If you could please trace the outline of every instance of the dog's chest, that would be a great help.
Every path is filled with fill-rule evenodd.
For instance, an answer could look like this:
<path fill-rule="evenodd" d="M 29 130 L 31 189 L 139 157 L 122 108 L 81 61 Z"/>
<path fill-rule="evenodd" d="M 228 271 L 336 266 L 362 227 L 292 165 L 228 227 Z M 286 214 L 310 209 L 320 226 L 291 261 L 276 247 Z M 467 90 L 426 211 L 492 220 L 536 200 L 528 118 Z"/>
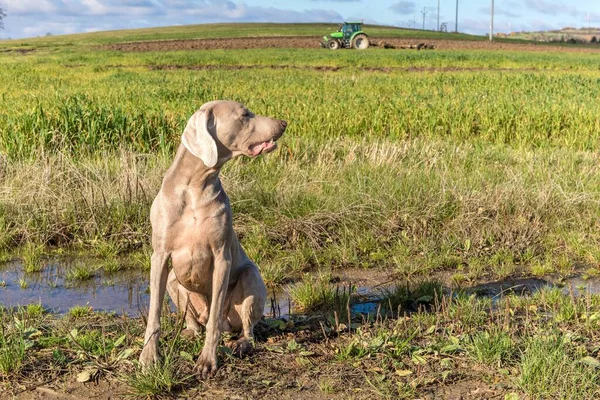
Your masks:
<path fill-rule="evenodd" d="M 219 196 L 215 197 L 209 203 L 202 203 L 195 201 L 184 202 L 181 207 L 177 222 L 171 226 L 170 236 L 173 240 L 171 253 L 174 271 L 180 283 L 189 290 L 208 294 L 210 290 L 212 273 L 214 268 L 215 252 L 228 245 L 228 239 L 229 233 L 232 229 L 231 222 L 231 215 L 227 198 L 224 192 Z"/>

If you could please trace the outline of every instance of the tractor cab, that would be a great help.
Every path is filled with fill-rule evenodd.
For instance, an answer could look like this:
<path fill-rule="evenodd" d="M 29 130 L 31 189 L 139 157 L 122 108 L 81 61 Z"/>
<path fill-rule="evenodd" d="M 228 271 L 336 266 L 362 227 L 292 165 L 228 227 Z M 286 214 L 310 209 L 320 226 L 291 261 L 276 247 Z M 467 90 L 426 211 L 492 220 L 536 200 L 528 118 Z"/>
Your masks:
<path fill-rule="evenodd" d="M 321 46 L 335 50 L 341 47 L 348 48 L 365 49 L 369 47 L 369 43 L 368 36 L 362 31 L 362 22 L 345 22 L 339 25 L 338 31 L 323 37 L 323 41 L 321 42 Z"/>

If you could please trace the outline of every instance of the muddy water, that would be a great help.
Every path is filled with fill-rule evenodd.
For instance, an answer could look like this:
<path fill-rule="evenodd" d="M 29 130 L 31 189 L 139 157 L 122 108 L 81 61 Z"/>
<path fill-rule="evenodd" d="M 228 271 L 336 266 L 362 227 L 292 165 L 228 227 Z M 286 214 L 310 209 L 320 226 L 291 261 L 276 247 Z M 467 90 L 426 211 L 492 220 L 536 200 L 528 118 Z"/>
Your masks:
<path fill-rule="evenodd" d="M 92 278 L 84 281 L 67 280 L 66 273 L 76 263 L 80 264 L 86 261 L 52 260 L 44 265 L 42 272 L 28 274 L 24 272 L 20 262 L 10 262 L 0 266 L 0 304 L 9 307 L 34 303 L 40 303 L 51 312 L 66 313 L 73 305 L 89 306 L 96 311 L 114 312 L 131 316 L 146 314 L 149 301 L 148 286 L 149 273 L 136 270 L 130 270 L 109 274 L 105 273 L 100 269 L 96 269 Z M 497 299 L 508 293 L 523 295 L 529 295 L 543 288 L 555 286 L 551 281 L 533 278 L 522 278 L 482 284 L 466 289 L 468 292 Z M 270 298 L 265 307 L 265 314 L 270 317 L 287 317 L 295 311 L 290 301 L 287 287 L 283 287 L 269 294 Z M 581 295 L 587 293 L 600 295 L 600 278 L 585 280 L 579 276 L 565 281 L 561 286 L 565 294 Z M 379 291 L 360 285 L 356 293 L 361 301 L 351 306 L 353 312 L 365 314 L 376 314 L 379 305 L 375 297 Z M 23 281 L 27 283 L 27 287 L 20 286 Z"/>
<path fill-rule="evenodd" d="M 475 286 L 467 289 L 467 292 L 476 294 L 482 296 L 487 296 L 493 299 L 497 299 L 507 294 L 530 295 L 544 288 L 553 287 L 560 288 L 562 293 L 566 295 L 572 294 L 578 296 L 589 294 L 594 295 L 600 294 L 600 277 L 585 279 L 580 276 L 576 276 L 565 279 L 561 284 L 556 284 L 551 281 L 538 278 L 511 278 L 501 281 L 486 283 Z"/>
<path fill-rule="evenodd" d="M 100 270 L 96 270 L 93 277 L 84 281 L 74 281 L 66 279 L 65 274 L 74 263 L 62 260 L 46 262 L 42 272 L 28 274 L 23 272 L 22 265 L 18 262 L 10 262 L 0 267 L 0 299 L 0 304 L 9 307 L 34 303 L 40 303 L 51 312 L 64 313 L 76 305 L 83 306 L 88 305 L 97 311 L 111 311 L 132 316 L 140 316 L 140 311 L 146 311 L 149 298 L 147 291 L 149 273 L 138 271 L 127 271 L 110 274 L 105 274 Z M 27 283 L 27 287 L 23 289 L 19 283 L 23 280 Z"/>

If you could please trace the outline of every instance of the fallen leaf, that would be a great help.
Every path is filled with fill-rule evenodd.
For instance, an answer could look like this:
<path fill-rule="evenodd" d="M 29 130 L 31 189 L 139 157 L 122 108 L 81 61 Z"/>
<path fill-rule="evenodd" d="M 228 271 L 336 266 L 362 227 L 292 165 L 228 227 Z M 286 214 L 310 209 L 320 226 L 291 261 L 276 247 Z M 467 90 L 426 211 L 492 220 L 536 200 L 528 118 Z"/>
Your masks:
<path fill-rule="evenodd" d="M 95 368 L 88 368 L 81 372 L 77 375 L 77 382 L 83 383 L 91 381 L 95 378 L 99 371 Z"/>
<path fill-rule="evenodd" d="M 584 357 L 579 361 L 585 364 L 594 368 L 600 368 L 600 362 L 599 360 L 595 358 L 590 356 L 585 356 L 587 357 Z"/>

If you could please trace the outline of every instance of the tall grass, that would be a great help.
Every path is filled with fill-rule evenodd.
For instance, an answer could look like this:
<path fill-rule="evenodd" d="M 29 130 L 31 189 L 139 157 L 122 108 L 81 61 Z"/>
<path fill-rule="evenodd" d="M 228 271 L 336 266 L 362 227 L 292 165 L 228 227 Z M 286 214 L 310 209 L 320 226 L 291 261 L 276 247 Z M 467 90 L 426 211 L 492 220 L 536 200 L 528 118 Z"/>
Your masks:
<path fill-rule="evenodd" d="M 600 180 L 595 173 L 597 154 L 550 148 L 530 150 L 494 146 L 458 145 L 445 140 L 431 141 L 419 139 L 401 142 L 377 141 L 330 140 L 303 153 L 295 153 L 285 145 L 277 152 L 259 160 L 237 160 L 225 167 L 221 177 L 232 201 L 235 228 L 254 260 L 279 270 L 270 272 L 274 281 L 315 268 L 388 267 L 407 277 L 418 277 L 435 271 L 462 269 L 469 277 L 506 276 L 506 271 L 525 270 L 549 259 L 567 259 L 567 264 L 553 263 L 554 272 L 567 274 L 576 263 L 596 265 L 600 257 L 595 245 Z M 15 161 L 7 164 L 1 189 L 2 215 L 12 234 L 14 246 L 29 241 L 57 246 L 87 246 L 97 252 L 99 240 L 125 251 L 148 246 L 150 229 L 148 211 L 170 160 L 158 155 L 139 155 L 124 151 L 116 155 L 108 153 L 76 161 L 65 155 L 43 155 L 34 161 Z"/>
<path fill-rule="evenodd" d="M 309 145 L 334 138 L 403 140 L 416 138 L 445 139 L 482 145 L 490 143 L 521 147 L 566 147 L 579 150 L 594 150 L 600 135 L 595 89 L 597 77 L 587 69 L 597 64 L 597 56 L 589 55 L 581 73 L 561 72 L 546 74 L 531 72 L 455 72 L 451 73 L 407 72 L 376 73 L 350 69 L 345 72 L 327 72 L 271 70 L 193 70 L 153 71 L 133 64 L 217 63 L 203 52 L 198 55 L 176 52 L 165 54 L 111 56 L 106 61 L 99 56 L 87 53 L 65 56 L 66 62 L 81 66 L 66 68 L 52 59 L 41 57 L 16 64 L 10 59 L 0 61 L 4 70 L 0 77 L 0 107 L 4 110 L 0 119 L 0 150 L 9 158 L 31 157 L 42 152 L 64 151 L 77 158 L 101 151 L 117 151 L 122 148 L 137 152 L 171 155 L 187 119 L 203 102 L 219 98 L 228 98 L 244 102 L 257 113 L 280 116 L 290 122 L 290 145 L 294 151 L 304 152 L 310 149 Z M 463 60 L 442 53 L 418 58 L 414 55 L 395 57 L 379 53 L 378 60 L 384 63 L 431 65 L 468 66 L 478 62 L 476 56 L 470 55 Z M 231 53 L 229 62 L 242 63 L 266 57 L 271 53 L 245 53 L 241 51 Z M 334 64 L 369 62 L 364 56 L 353 55 L 334 60 Z M 571 67 L 570 62 L 580 62 L 567 55 L 550 58 L 560 66 Z M 293 64 L 306 54 L 301 52 L 287 54 L 284 63 Z M 543 66 L 547 55 L 537 57 L 529 56 L 530 63 Z M 128 67 L 109 67 L 110 62 L 132 64 Z M 315 62 L 333 62 L 319 55 Z M 516 58 L 518 65 L 527 61 Z"/>

